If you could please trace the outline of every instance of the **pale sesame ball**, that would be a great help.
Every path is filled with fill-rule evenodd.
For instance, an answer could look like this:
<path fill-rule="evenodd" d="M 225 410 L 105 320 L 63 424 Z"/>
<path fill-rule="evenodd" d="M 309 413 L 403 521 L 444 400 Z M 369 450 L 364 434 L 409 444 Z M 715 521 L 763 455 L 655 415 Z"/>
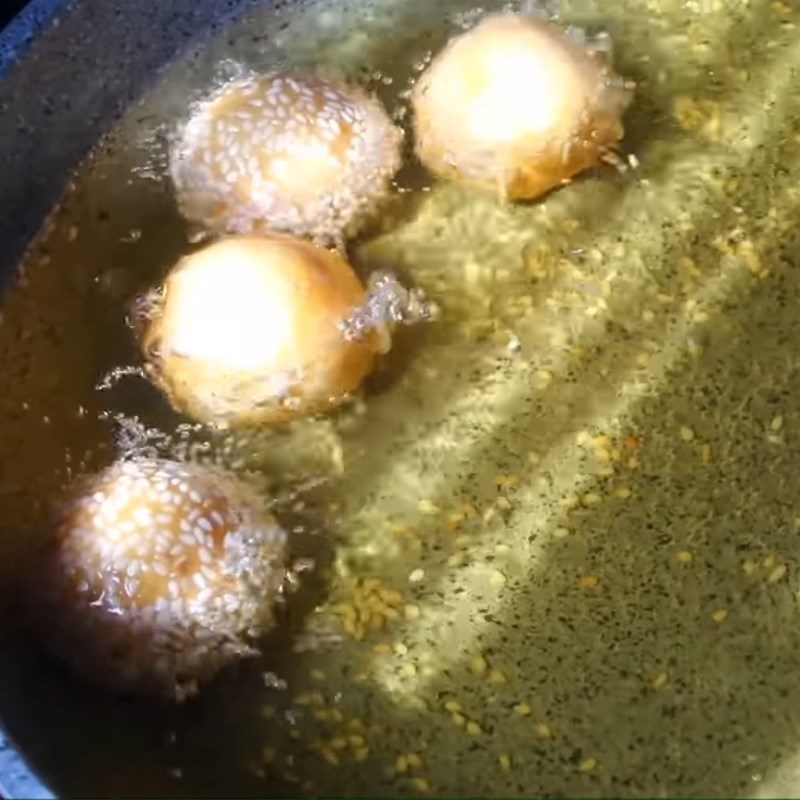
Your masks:
<path fill-rule="evenodd" d="M 273 519 L 259 511 L 259 500 L 238 480 L 195 466 L 164 460 L 119 461 L 84 483 L 62 508 L 52 549 L 46 557 L 42 596 L 50 648 L 83 675 L 119 690 L 183 700 L 228 663 L 256 652 L 251 641 L 271 627 L 271 609 L 283 582 L 286 535 Z"/>
<path fill-rule="evenodd" d="M 246 78 L 223 86 L 197 107 L 182 132 L 172 152 L 171 169 L 183 215 L 218 232 L 249 232 L 272 229 L 311 237 L 323 243 L 337 242 L 358 230 L 388 193 L 390 181 L 400 165 L 401 132 L 390 120 L 380 103 L 356 87 L 333 84 L 320 79 L 276 74 Z"/>
<path fill-rule="evenodd" d="M 222 239 L 181 260 L 169 274 L 160 299 L 153 306 L 143 339 L 144 352 L 154 377 L 176 409 L 199 421 L 223 427 L 286 421 L 305 414 L 324 412 L 338 405 L 347 394 L 355 390 L 372 367 L 380 337 L 371 331 L 358 341 L 349 341 L 340 327 L 351 311 L 364 301 L 365 289 L 348 263 L 337 253 L 287 235 L 265 236 L 242 235 Z"/>
<path fill-rule="evenodd" d="M 623 132 L 620 117 L 630 99 L 628 86 L 616 75 L 600 53 L 587 49 L 559 28 L 538 18 L 517 14 L 501 14 L 488 17 L 472 30 L 455 38 L 435 58 L 414 87 L 413 98 L 417 155 L 432 172 L 489 185 L 509 199 L 533 198 L 569 180 L 578 173 L 593 166 L 614 150 Z"/>

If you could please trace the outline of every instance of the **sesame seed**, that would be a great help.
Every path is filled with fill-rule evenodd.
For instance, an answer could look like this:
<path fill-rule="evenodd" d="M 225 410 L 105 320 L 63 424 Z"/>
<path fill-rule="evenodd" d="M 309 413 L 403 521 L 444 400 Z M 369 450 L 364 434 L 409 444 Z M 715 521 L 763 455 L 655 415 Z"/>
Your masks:
<path fill-rule="evenodd" d="M 652 686 L 654 689 L 658 689 L 662 688 L 667 685 L 668 680 L 668 676 L 666 672 L 662 672 L 653 679 Z"/>
<path fill-rule="evenodd" d="M 502 670 L 496 668 L 492 668 L 489 672 L 487 679 L 488 683 L 495 685 L 503 685 L 508 683 L 508 678 Z"/>
<path fill-rule="evenodd" d="M 538 722 L 534 727 L 534 733 L 537 738 L 543 740 L 551 738 L 552 734 L 552 730 L 547 724 L 543 722 Z"/>
<path fill-rule="evenodd" d="M 782 579 L 787 572 L 787 568 L 785 564 L 778 564 L 770 573 L 767 578 L 767 583 L 776 583 Z"/>
<path fill-rule="evenodd" d="M 477 722 L 471 720 L 466 723 L 465 731 L 472 736 L 478 736 L 482 735 L 483 731 L 481 727 Z"/>
<path fill-rule="evenodd" d="M 480 674 L 484 673 L 488 667 L 488 663 L 485 658 L 481 655 L 477 655 L 471 659 L 470 666 L 473 671 Z"/>
<path fill-rule="evenodd" d="M 695 434 L 693 430 L 686 426 L 680 427 L 680 437 L 682 441 L 686 442 L 690 442 L 694 440 Z"/>

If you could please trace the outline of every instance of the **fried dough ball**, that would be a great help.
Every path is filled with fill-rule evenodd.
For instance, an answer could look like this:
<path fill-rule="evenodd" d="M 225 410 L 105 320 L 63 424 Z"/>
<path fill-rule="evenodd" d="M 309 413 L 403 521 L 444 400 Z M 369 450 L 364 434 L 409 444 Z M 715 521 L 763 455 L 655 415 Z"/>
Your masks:
<path fill-rule="evenodd" d="M 530 199 L 566 182 L 583 170 L 596 165 L 613 151 L 623 132 L 620 117 L 629 101 L 630 89 L 604 61 L 602 54 L 582 46 L 563 30 L 540 19 L 518 14 L 501 14 L 488 17 L 474 29 L 454 39 L 438 54 L 413 88 L 417 156 L 432 172 L 496 187 L 503 196 L 512 199 Z"/>
<path fill-rule="evenodd" d="M 390 181 L 400 165 L 401 131 L 394 127 L 380 103 L 356 87 L 333 84 L 320 79 L 277 74 L 251 77 L 225 85 L 200 105 L 187 123 L 172 155 L 172 173 L 183 215 L 218 232 L 246 233 L 255 231 L 276 230 L 314 238 L 322 243 L 339 242 L 343 237 L 355 234 L 389 192 Z"/>
<path fill-rule="evenodd" d="M 302 415 L 330 410 L 358 386 L 372 367 L 377 349 L 386 347 L 386 338 L 371 330 L 357 341 L 348 340 L 340 326 L 352 310 L 364 301 L 365 289 L 347 262 L 337 253 L 285 235 L 237 236 L 220 240 L 184 258 L 169 273 L 161 295 L 149 310 L 143 338 L 144 353 L 154 377 L 176 409 L 202 422 L 226 427 L 287 421 Z"/>
<path fill-rule="evenodd" d="M 286 534 L 271 517 L 261 513 L 259 501 L 241 481 L 200 467 L 164 460 L 120 460 L 82 484 L 61 509 L 55 541 L 45 560 L 45 578 L 42 585 L 49 646 L 80 673 L 116 690 L 180 700 L 190 695 L 228 663 L 255 653 L 251 640 L 271 628 L 271 608 L 283 582 Z"/>

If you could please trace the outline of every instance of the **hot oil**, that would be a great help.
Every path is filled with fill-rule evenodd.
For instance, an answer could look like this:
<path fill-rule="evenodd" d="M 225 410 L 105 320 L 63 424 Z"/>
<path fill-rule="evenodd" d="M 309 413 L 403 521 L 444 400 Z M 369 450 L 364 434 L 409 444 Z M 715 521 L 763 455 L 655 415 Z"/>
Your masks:
<path fill-rule="evenodd" d="M 534 203 L 507 205 L 485 191 L 432 181 L 411 159 L 398 177 L 399 198 L 377 228 L 349 246 L 361 275 L 390 267 L 441 304 L 441 320 L 403 333 L 363 399 L 330 418 L 244 438 L 207 433 L 174 416 L 158 393 L 134 375 L 95 390 L 111 369 L 138 364 L 138 350 L 125 318 L 134 296 L 160 280 L 196 235 L 179 218 L 164 170 L 164 139 L 195 98 L 236 69 L 309 68 L 370 86 L 408 129 L 408 83 L 449 36 L 487 11 L 462 3 L 314 3 L 292 11 L 261 11 L 169 69 L 77 173 L 64 201 L 29 253 L 18 285 L 6 297 L 0 341 L 4 386 L 0 472 L 4 546 L 11 552 L 47 533 L 47 505 L 76 474 L 100 467 L 129 441 L 263 475 L 284 524 L 293 529 L 300 574 L 262 658 L 219 680 L 196 702 L 176 710 L 105 700 L 49 672 L 42 695 L 67 705 L 64 718 L 98 733 L 85 754 L 71 757 L 64 784 L 78 787 L 89 772 L 106 791 L 368 795 L 396 793 L 451 795 L 628 794 L 797 793 L 788 775 L 800 716 L 797 673 L 797 416 L 793 401 L 798 389 L 796 238 L 798 107 L 794 101 L 800 17 L 782 2 L 687 2 L 563 3 L 559 20 L 612 34 L 616 70 L 638 83 L 622 146 L 633 157 L 629 171 L 600 170 Z"/>

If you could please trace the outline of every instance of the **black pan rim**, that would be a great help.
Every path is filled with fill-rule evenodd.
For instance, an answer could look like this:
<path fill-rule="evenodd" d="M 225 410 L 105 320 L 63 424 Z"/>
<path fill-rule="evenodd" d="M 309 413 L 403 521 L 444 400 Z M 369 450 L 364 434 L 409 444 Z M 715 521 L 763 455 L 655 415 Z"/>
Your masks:
<path fill-rule="evenodd" d="M 43 29 L 49 26 L 57 13 L 68 6 L 73 0 L 31 0 L 0 32 L 0 81 L 10 71 Z M 32 769 L 5 730 L 0 719 L 0 795 L 9 800 L 17 798 L 30 798 L 38 800 L 49 800 L 56 797 L 50 789 Z"/>

